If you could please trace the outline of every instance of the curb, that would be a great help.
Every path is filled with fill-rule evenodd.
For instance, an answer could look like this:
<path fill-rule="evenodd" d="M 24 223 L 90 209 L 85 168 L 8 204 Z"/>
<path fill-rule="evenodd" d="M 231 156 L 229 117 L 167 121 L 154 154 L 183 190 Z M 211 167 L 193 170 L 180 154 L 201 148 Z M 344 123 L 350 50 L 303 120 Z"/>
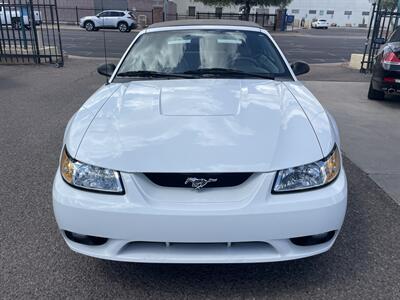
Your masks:
<path fill-rule="evenodd" d="M 85 29 L 78 26 L 64 26 L 60 25 L 60 30 L 65 30 L 78 31 L 82 31 L 86 32 L 86 30 Z M 101 31 L 110 32 L 119 32 L 118 29 L 100 29 Z M 139 32 L 144 29 L 132 29 L 129 33 L 139 33 Z"/>
<path fill-rule="evenodd" d="M 105 57 L 91 57 L 81 56 L 66 54 L 64 54 L 64 58 L 67 59 L 87 60 L 100 61 L 104 61 L 105 59 Z M 119 58 L 111 57 L 107 57 L 107 60 L 117 61 L 121 59 Z"/>

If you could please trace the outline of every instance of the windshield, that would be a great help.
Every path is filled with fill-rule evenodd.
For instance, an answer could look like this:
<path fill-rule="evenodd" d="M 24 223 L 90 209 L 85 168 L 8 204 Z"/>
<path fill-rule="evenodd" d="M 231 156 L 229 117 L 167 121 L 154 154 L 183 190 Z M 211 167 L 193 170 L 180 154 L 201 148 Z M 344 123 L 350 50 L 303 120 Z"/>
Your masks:
<path fill-rule="evenodd" d="M 197 29 L 195 30 L 184 30 L 153 32 L 144 34 L 136 41 L 123 62 L 118 72 L 117 77 L 140 75 L 153 75 L 157 73 L 164 75 L 172 74 L 176 75 L 183 74 L 189 74 L 199 76 L 206 76 L 231 77 L 240 75 L 244 77 L 269 76 L 268 78 L 284 77 L 292 78 L 290 73 L 277 49 L 269 38 L 262 32 L 230 30 L 213 30 Z"/>

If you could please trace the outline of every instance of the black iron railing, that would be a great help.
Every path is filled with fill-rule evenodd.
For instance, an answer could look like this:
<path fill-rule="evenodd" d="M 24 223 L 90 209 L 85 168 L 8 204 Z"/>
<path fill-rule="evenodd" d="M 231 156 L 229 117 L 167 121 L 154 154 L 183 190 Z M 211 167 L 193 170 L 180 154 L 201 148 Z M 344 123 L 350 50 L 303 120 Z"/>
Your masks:
<path fill-rule="evenodd" d="M 242 14 L 228 13 L 203 13 L 199 12 L 191 15 L 186 15 L 175 13 L 170 13 L 165 16 L 164 15 L 160 16 L 156 14 L 154 10 L 135 10 L 134 14 L 136 17 L 138 24 L 143 27 L 162 21 L 196 19 L 218 19 L 247 20 L 255 22 L 264 27 L 275 31 L 277 27 L 277 14 L 261 14 L 257 13 L 253 14 L 249 14 L 248 18 Z M 95 15 L 104 10 L 111 10 L 116 9 L 107 7 L 102 9 L 92 8 L 87 8 L 75 6 L 76 7 L 59 7 L 60 24 L 78 25 L 81 18 Z M 127 7 L 126 10 L 130 10 Z"/>
<path fill-rule="evenodd" d="M 53 63 L 62 66 L 64 62 L 63 58 L 62 47 L 58 17 L 57 3 L 56 0 L 0 0 L 0 63 Z"/>
<path fill-rule="evenodd" d="M 275 31 L 277 27 L 277 14 L 260 14 L 258 13 L 246 15 L 237 13 L 199 13 L 195 14 L 197 19 L 220 19 L 239 20 L 255 22 L 265 28 L 269 28 Z"/>
<path fill-rule="evenodd" d="M 376 55 L 382 44 L 382 41 L 387 41 L 388 38 L 391 32 L 395 29 L 399 22 L 400 16 L 400 12 L 397 11 L 396 6 L 393 6 L 390 10 L 386 7 L 384 8 L 382 0 L 378 0 L 377 2 L 372 4 L 372 13 L 370 21 L 369 28 L 365 45 L 364 52 L 360 68 L 360 72 L 365 73 L 371 72 L 374 64 Z"/>

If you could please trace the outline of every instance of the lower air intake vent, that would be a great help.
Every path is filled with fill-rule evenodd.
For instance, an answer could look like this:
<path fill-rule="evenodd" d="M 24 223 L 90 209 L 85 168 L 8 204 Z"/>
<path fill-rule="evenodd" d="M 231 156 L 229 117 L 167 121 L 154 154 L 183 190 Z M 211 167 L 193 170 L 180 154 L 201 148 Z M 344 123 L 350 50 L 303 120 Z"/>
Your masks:
<path fill-rule="evenodd" d="M 205 185 L 201 187 L 204 187 L 210 188 L 215 187 L 232 187 L 237 186 L 245 182 L 253 173 L 145 173 L 144 175 L 155 184 L 165 187 L 175 187 L 190 188 L 194 187 L 194 184 Z"/>

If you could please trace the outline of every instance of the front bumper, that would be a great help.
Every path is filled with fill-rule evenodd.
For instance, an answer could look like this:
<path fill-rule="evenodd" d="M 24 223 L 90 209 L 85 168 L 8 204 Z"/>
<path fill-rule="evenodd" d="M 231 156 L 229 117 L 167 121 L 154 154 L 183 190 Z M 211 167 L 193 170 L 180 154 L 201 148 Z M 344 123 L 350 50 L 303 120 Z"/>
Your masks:
<path fill-rule="evenodd" d="M 343 169 L 338 178 L 331 184 L 323 188 L 306 192 L 275 195 L 270 193 L 275 173 L 255 174 L 240 186 L 231 188 L 209 189 L 198 193 L 191 189 L 157 187 L 142 175 L 122 174 L 126 191 L 125 195 L 111 195 L 88 192 L 76 189 L 66 184 L 57 171 L 53 187 L 53 202 L 56 219 L 65 241 L 72 250 L 87 255 L 110 260 L 142 262 L 175 263 L 242 263 L 280 261 L 301 258 L 322 253 L 330 249 L 334 242 L 343 222 L 347 204 L 347 186 L 345 173 Z M 298 246 L 291 242 L 291 238 L 325 233 L 331 231 L 336 231 L 335 237 L 325 243 L 309 246 Z M 107 238 L 107 242 L 99 246 L 89 246 L 74 242 L 66 237 L 65 231 Z"/>

